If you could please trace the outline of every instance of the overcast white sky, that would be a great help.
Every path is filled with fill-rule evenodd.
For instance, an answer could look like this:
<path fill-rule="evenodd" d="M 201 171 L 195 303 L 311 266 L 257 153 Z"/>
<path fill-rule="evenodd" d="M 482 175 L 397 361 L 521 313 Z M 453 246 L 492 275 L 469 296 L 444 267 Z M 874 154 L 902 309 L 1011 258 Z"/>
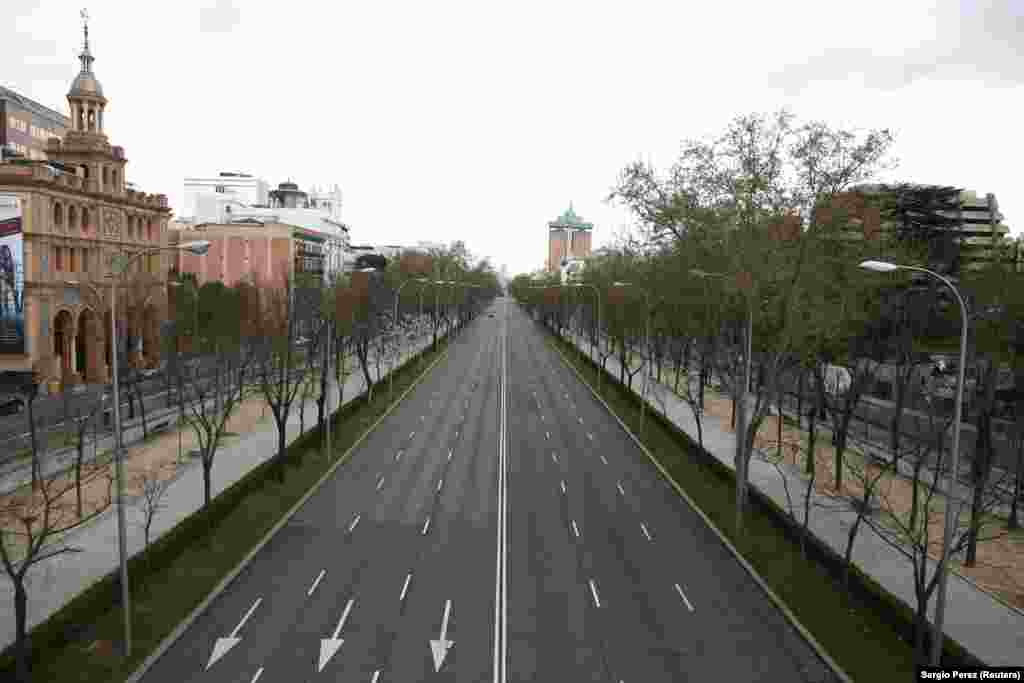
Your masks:
<path fill-rule="evenodd" d="M 357 243 L 412 243 L 418 240 L 464 240 L 471 252 L 518 273 L 541 267 L 546 256 L 546 225 L 573 201 L 576 212 L 595 224 L 594 247 L 609 242 L 630 217 L 604 200 L 621 167 L 639 156 L 663 169 L 674 160 L 681 140 L 720 132 L 734 115 L 789 107 L 801 120 L 816 119 L 856 129 L 887 127 L 895 131 L 898 168 L 881 179 L 948 184 L 995 194 L 1013 234 L 1024 226 L 1019 170 L 1024 151 L 1020 119 L 1024 97 L 1024 0 L 925 3 L 908 0 L 849 3 L 716 1 L 711 3 L 434 0 L 353 2 L 224 0 L 126 3 L 122 0 L 94 0 L 88 5 L 94 68 L 110 101 L 104 121 L 112 143 L 126 147 L 129 179 L 148 192 L 163 192 L 180 208 L 184 177 L 237 169 L 264 177 L 273 185 L 292 176 L 301 186 L 340 184 L 344 194 L 344 216 Z M 77 71 L 81 37 L 78 2 L 4 0 L 6 20 L 0 32 L 0 83 L 66 114 L 65 94 Z"/>

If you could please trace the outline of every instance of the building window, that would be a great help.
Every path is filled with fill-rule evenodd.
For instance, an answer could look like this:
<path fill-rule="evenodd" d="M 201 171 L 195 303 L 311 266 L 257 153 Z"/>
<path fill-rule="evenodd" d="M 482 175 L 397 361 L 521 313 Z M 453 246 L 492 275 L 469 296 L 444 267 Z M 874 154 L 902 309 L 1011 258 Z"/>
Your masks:
<path fill-rule="evenodd" d="M 88 232 L 89 226 L 89 211 L 87 208 L 83 208 L 81 214 L 81 229 L 83 233 Z"/>
<path fill-rule="evenodd" d="M 226 193 L 226 187 L 223 185 L 216 185 L 215 188 L 215 192 L 218 193 L 222 193 L 220 194 Z"/>
<path fill-rule="evenodd" d="M 77 272 L 76 265 L 76 248 L 72 247 L 68 247 L 68 272 L 71 273 Z"/>
<path fill-rule="evenodd" d="M 59 202 L 55 202 L 53 212 L 53 222 L 56 227 L 63 227 L 63 207 Z"/>
<path fill-rule="evenodd" d="M 63 272 L 64 268 L 63 259 L 63 249 L 59 246 L 54 246 L 54 257 L 55 271 L 59 272 Z"/>

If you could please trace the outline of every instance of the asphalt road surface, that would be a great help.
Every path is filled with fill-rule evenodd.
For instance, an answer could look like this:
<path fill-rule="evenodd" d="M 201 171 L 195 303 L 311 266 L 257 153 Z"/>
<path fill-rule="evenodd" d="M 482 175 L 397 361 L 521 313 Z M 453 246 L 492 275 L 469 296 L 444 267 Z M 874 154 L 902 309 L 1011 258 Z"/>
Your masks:
<path fill-rule="evenodd" d="M 253 562 L 143 677 L 146 683 L 191 681 L 252 682 L 585 681 L 653 683 L 690 680 L 799 681 L 831 680 L 823 664 L 715 537 L 658 476 L 655 469 L 549 348 L 535 324 L 517 307 L 501 299 L 491 307 L 497 317 L 479 316 L 452 345 L 449 354 L 255 558 Z"/>

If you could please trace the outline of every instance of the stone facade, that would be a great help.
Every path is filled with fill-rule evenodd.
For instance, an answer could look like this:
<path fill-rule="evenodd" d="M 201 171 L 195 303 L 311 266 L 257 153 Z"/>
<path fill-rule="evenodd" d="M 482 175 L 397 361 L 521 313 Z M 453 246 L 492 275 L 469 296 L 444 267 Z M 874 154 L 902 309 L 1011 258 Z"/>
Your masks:
<path fill-rule="evenodd" d="M 102 126 L 106 100 L 91 68 L 93 59 L 86 41 L 81 57 L 82 69 L 68 93 L 71 127 L 62 139 L 51 138 L 47 145 L 48 162 L 16 162 L 0 164 L 0 193 L 18 198 L 21 205 L 24 257 L 25 354 L 0 354 L 0 370 L 36 371 L 45 388 L 53 391 L 82 382 L 109 382 L 112 337 L 128 345 L 129 361 L 147 366 L 159 362 L 159 323 L 166 311 L 166 273 L 171 260 L 159 254 L 136 257 L 118 287 L 116 335 L 110 332 L 110 280 L 106 278 L 113 254 L 138 253 L 166 246 L 169 211 L 166 195 L 144 193 L 125 188 L 124 170 L 127 163 L 123 148 L 110 145 Z"/>

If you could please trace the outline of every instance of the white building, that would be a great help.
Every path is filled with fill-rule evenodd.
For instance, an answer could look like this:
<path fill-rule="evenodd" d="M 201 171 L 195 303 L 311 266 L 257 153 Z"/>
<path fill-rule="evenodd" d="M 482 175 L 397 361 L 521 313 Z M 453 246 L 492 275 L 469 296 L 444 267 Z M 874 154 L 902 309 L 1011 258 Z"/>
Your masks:
<path fill-rule="evenodd" d="M 211 199 L 229 200 L 252 206 L 264 206 L 268 205 L 269 184 L 261 178 L 238 172 L 222 172 L 213 177 L 186 177 L 184 183 L 184 205 L 181 210 L 179 220 L 192 223 L 215 222 L 211 220 L 203 220 L 200 216 L 220 203 Z"/>

